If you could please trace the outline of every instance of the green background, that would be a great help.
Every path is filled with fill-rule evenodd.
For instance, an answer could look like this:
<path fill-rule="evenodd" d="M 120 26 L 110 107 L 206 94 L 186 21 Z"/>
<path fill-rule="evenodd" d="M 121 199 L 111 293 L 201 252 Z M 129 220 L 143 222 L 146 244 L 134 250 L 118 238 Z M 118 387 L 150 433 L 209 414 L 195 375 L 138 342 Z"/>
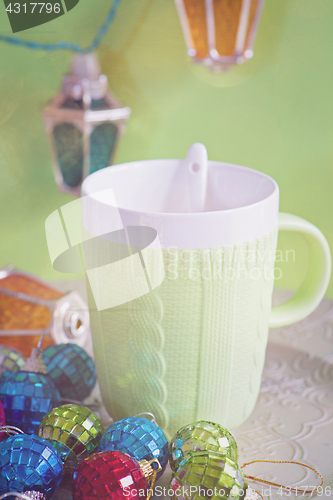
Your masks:
<path fill-rule="evenodd" d="M 280 209 L 306 218 L 321 229 L 333 249 L 333 96 L 333 0 L 266 0 L 255 46 L 255 54 L 252 61 L 225 74 L 213 75 L 205 68 L 189 64 L 175 6 L 172 0 L 123 0 L 116 19 L 97 52 L 112 89 L 121 101 L 132 108 L 132 114 L 116 157 L 118 163 L 141 159 L 166 158 L 183 158 L 190 143 L 197 141 L 205 143 L 210 158 L 248 166 L 271 175 L 280 184 Z M 68 70 L 71 54 L 65 51 L 49 52 L 31 50 L 0 43 L 0 192 L 1 238 L 0 266 L 11 262 L 18 267 L 48 279 L 61 279 L 74 277 L 53 271 L 46 246 L 44 223 L 50 213 L 74 198 L 59 192 L 54 183 L 50 153 L 40 114 L 42 107 L 59 89 L 62 76 Z M 55 20 L 19 34 L 22 38 L 44 42 L 71 41 L 88 45 L 102 22 L 111 1 L 81 0 L 74 10 Z M 301 237 L 280 236 L 278 246 L 282 249 L 295 249 L 295 263 L 283 264 L 283 276 L 277 286 L 295 288 L 302 280 L 308 264 L 307 250 Z M 0 34 L 11 35 L 10 25 L 2 4 L 0 10 Z M 327 295 L 333 296 L 332 281 Z"/>

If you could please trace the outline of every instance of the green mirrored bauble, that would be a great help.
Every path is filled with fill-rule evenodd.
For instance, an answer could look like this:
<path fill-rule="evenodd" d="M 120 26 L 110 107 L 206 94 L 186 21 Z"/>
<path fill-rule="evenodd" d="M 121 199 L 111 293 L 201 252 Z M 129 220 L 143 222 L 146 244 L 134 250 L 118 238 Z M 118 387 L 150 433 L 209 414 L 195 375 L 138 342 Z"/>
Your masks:
<path fill-rule="evenodd" d="M 5 345 L 0 345 L 0 376 L 6 371 L 15 372 L 19 371 L 23 367 L 25 363 L 25 359 L 23 355 L 20 351 L 13 347 Z"/>
<path fill-rule="evenodd" d="M 247 486 L 243 472 L 239 468 L 237 464 L 225 453 L 205 450 L 195 452 L 188 455 L 181 463 L 171 482 L 171 487 L 174 493 L 173 498 L 180 500 L 221 500 L 241 500 L 245 497 Z"/>
<path fill-rule="evenodd" d="M 55 408 L 44 417 L 38 429 L 38 435 L 43 438 L 49 440 L 59 453 L 65 465 L 74 469 L 77 464 L 75 458 L 84 457 L 96 450 L 104 430 L 102 423 L 96 414 L 86 407 L 75 404 L 67 404 Z"/>
<path fill-rule="evenodd" d="M 238 462 L 238 448 L 235 440 L 229 431 L 218 424 L 207 421 L 199 421 L 192 424 L 182 427 L 175 435 L 170 444 L 169 451 L 170 455 L 169 459 L 172 470 L 176 471 L 182 461 L 190 452 L 204 450 L 218 451 L 225 452 L 233 461 Z"/>

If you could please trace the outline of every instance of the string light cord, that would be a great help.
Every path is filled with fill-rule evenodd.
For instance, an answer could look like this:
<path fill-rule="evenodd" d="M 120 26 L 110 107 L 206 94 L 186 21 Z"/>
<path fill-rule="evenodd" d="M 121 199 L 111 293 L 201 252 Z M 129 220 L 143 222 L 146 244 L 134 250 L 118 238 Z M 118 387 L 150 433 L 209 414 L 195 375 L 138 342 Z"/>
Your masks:
<path fill-rule="evenodd" d="M 114 0 L 112 5 L 107 14 L 103 23 L 98 30 L 94 38 L 89 45 L 85 48 L 78 44 L 71 42 L 60 41 L 55 43 L 42 43 L 34 41 L 29 41 L 14 37 L 2 35 L 0 33 L 0 41 L 32 49 L 49 51 L 60 50 L 68 50 L 80 53 L 88 53 L 94 51 L 100 44 L 116 16 L 121 0 Z"/>

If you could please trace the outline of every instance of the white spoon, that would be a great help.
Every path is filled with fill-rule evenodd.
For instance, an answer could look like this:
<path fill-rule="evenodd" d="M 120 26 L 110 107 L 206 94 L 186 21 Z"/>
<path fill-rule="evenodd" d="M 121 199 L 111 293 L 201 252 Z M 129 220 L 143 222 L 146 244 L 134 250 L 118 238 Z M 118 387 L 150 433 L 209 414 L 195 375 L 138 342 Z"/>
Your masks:
<path fill-rule="evenodd" d="M 185 164 L 188 171 L 188 180 L 190 204 L 190 212 L 200 212 L 204 211 L 206 201 L 207 181 L 208 166 L 207 165 L 207 151 L 204 145 L 200 143 L 194 143 L 188 148 Z"/>

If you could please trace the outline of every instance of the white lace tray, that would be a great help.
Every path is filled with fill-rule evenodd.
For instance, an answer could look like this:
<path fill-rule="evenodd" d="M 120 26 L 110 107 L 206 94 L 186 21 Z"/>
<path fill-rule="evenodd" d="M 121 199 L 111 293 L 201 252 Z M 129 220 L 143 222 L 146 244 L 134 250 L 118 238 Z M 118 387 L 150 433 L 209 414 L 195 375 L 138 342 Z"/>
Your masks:
<path fill-rule="evenodd" d="M 280 460 L 291 460 L 305 463 L 318 470 L 324 478 L 324 484 L 319 496 L 324 499 L 333 497 L 333 301 L 325 299 L 310 317 L 294 325 L 270 331 L 260 395 L 253 412 L 244 424 L 232 432 L 238 444 L 240 454 L 239 465 L 257 459 Z M 261 464 L 250 465 L 243 471 L 248 474 L 298 488 L 319 484 L 320 480 L 313 472 L 300 466 L 288 464 Z M 294 498 L 312 498 L 299 491 L 297 495 L 258 483 L 250 482 L 250 486 L 272 500 Z M 172 474 L 168 469 L 159 482 L 167 487 Z M 282 294 L 281 298 L 286 298 L 288 294 Z"/>

